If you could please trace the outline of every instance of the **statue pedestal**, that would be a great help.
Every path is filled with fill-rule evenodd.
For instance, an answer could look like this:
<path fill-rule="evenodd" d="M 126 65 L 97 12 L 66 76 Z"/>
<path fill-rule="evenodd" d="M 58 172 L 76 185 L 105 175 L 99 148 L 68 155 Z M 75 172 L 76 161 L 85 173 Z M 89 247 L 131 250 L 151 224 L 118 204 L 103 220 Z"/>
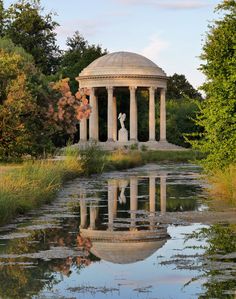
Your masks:
<path fill-rule="evenodd" d="M 127 142 L 128 140 L 128 132 L 125 128 L 121 128 L 118 133 L 118 141 L 121 142 Z"/>

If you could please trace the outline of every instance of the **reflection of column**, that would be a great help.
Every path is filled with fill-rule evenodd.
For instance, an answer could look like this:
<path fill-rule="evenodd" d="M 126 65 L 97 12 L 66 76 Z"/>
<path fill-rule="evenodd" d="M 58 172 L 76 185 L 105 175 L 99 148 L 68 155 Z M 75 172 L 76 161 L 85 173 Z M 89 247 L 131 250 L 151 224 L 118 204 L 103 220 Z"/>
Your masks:
<path fill-rule="evenodd" d="M 163 215 L 166 211 L 166 178 L 165 176 L 161 176 L 160 179 L 160 200 L 161 212 Z"/>
<path fill-rule="evenodd" d="M 112 180 L 109 180 L 108 183 L 108 228 L 109 230 L 113 230 L 113 226 L 114 218 L 116 217 L 117 211 L 117 186 L 116 181 Z"/>
<path fill-rule="evenodd" d="M 117 216 L 117 209 L 118 193 L 118 189 L 117 182 L 118 181 L 114 180 L 113 185 L 113 217 L 116 218 Z"/>
<path fill-rule="evenodd" d="M 137 195 L 138 197 L 138 182 L 137 178 L 131 178 L 130 181 L 130 200 L 131 220 L 131 229 L 135 229 L 136 225 L 136 212 L 138 208 Z"/>
<path fill-rule="evenodd" d="M 130 140 L 138 141 L 137 140 L 137 108 L 136 91 L 136 87 L 132 87 L 128 88 L 130 89 Z"/>
<path fill-rule="evenodd" d="M 166 141 L 166 91 L 165 89 L 161 89 L 160 100 L 160 141 Z"/>
<path fill-rule="evenodd" d="M 150 177 L 149 180 L 149 199 L 150 211 L 151 213 L 155 213 L 155 194 L 156 188 L 155 181 L 155 177 Z"/>
<path fill-rule="evenodd" d="M 149 90 L 149 141 L 155 141 L 155 89 L 154 87 L 150 87 Z"/>
<path fill-rule="evenodd" d="M 108 141 L 113 141 L 113 124 L 114 120 L 113 105 L 113 87 L 107 87 L 108 97 L 108 101 L 107 118 L 107 125 Z"/>
<path fill-rule="evenodd" d="M 85 228 L 87 224 L 87 207 L 86 202 L 84 198 L 83 197 L 80 201 L 80 228 Z"/>
<path fill-rule="evenodd" d="M 113 140 L 116 141 L 117 141 L 117 102 L 116 97 L 113 97 Z"/>
<path fill-rule="evenodd" d="M 90 229 L 95 230 L 96 228 L 96 221 L 97 211 L 97 207 L 91 205 L 90 208 Z"/>
<path fill-rule="evenodd" d="M 87 120 L 88 119 L 84 118 L 80 120 L 80 141 L 87 141 Z"/>
<path fill-rule="evenodd" d="M 150 177 L 149 180 L 149 200 L 150 218 L 150 228 L 153 229 L 155 225 L 155 219 L 154 221 L 155 213 L 155 208 L 156 186 L 155 177 Z"/>

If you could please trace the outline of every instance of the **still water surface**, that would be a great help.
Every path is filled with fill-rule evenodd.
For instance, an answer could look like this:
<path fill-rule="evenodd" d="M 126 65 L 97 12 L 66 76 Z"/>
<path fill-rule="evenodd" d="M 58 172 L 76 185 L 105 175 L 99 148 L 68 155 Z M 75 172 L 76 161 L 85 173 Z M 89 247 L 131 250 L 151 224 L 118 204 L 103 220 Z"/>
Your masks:
<path fill-rule="evenodd" d="M 236 298 L 236 259 L 235 224 L 206 225 L 202 223 L 195 223 L 194 218 L 188 222 L 181 220 L 180 213 L 187 213 L 191 216 L 208 210 L 199 173 L 199 167 L 187 164 L 169 164 L 167 165 L 150 165 L 122 172 L 113 172 L 85 179 L 80 178 L 68 183 L 60 193 L 57 200 L 5 227 L 0 229 L 0 298 L 116 298 L 145 298 L 149 299 L 172 298 Z"/>

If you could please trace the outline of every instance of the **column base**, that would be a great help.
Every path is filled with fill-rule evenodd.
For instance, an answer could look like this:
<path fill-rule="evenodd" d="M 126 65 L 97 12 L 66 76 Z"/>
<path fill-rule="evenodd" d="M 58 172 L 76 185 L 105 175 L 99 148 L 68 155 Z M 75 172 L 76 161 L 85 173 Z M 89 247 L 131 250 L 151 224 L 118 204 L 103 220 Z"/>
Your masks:
<path fill-rule="evenodd" d="M 106 141 L 109 142 L 115 142 L 114 139 L 110 138 Z"/>
<path fill-rule="evenodd" d="M 156 140 L 154 139 L 149 139 L 148 143 L 149 142 L 156 142 Z"/>

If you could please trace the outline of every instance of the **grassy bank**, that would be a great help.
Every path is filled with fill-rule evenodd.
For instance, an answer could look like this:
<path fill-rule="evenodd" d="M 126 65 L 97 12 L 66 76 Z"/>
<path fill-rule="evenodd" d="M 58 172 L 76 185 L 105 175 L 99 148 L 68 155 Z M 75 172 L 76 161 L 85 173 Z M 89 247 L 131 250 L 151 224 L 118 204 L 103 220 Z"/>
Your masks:
<path fill-rule="evenodd" d="M 154 152 L 125 151 L 119 150 L 114 152 L 106 153 L 94 145 L 79 153 L 78 149 L 68 148 L 63 153 L 65 158 L 60 161 L 32 161 L 23 163 L 19 165 L 13 165 L 0 167 L 0 225 L 4 224 L 20 214 L 24 214 L 30 210 L 36 208 L 45 203 L 49 202 L 56 197 L 57 192 L 62 186 L 64 181 L 83 175 L 89 175 L 93 173 L 101 173 L 102 171 L 119 170 L 142 165 L 149 162 L 170 161 L 187 161 L 195 157 L 191 151 L 185 152 Z"/>
<path fill-rule="evenodd" d="M 196 151 L 190 150 L 186 151 L 147 151 L 141 152 L 142 158 L 144 162 L 145 163 L 166 161 L 169 162 L 186 162 L 198 160 L 203 158 L 202 154 Z"/>
<path fill-rule="evenodd" d="M 109 171 L 112 170 L 119 170 L 126 169 L 142 165 L 145 163 L 143 158 L 141 152 L 137 151 L 138 150 L 129 151 L 129 152 L 121 150 L 117 150 L 106 155 L 106 161 L 105 170 Z"/>
<path fill-rule="evenodd" d="M 226 168 L 227 169 L 220 170 L 220 169 L 213 171 L 213 173 L 212 174 L 208 176 L 208 180 L 212 187 L 209 191 L 213 197 L 218 197 L 231 201 L 236 204 L 236 165 L 231 165 Z"/>
<path fill-rule="evenodd" d="M 16 168 L 12 167 L 5 173 L 1 174 L 0 191 L 0 225 L 1 225 L 7 222 L 17 215 L 25 213 L 32 209 L 36 208 L 45 203 L 49 202 L 53 199 L 65 180 L 71 179 L 81 174 L 82 172 L 82 168 L 81 163 L 77 160 L 67 158 L 65 161 L 57 162 L 42 161 L 30 162 L 25 163 L 19 167 Z"/>

